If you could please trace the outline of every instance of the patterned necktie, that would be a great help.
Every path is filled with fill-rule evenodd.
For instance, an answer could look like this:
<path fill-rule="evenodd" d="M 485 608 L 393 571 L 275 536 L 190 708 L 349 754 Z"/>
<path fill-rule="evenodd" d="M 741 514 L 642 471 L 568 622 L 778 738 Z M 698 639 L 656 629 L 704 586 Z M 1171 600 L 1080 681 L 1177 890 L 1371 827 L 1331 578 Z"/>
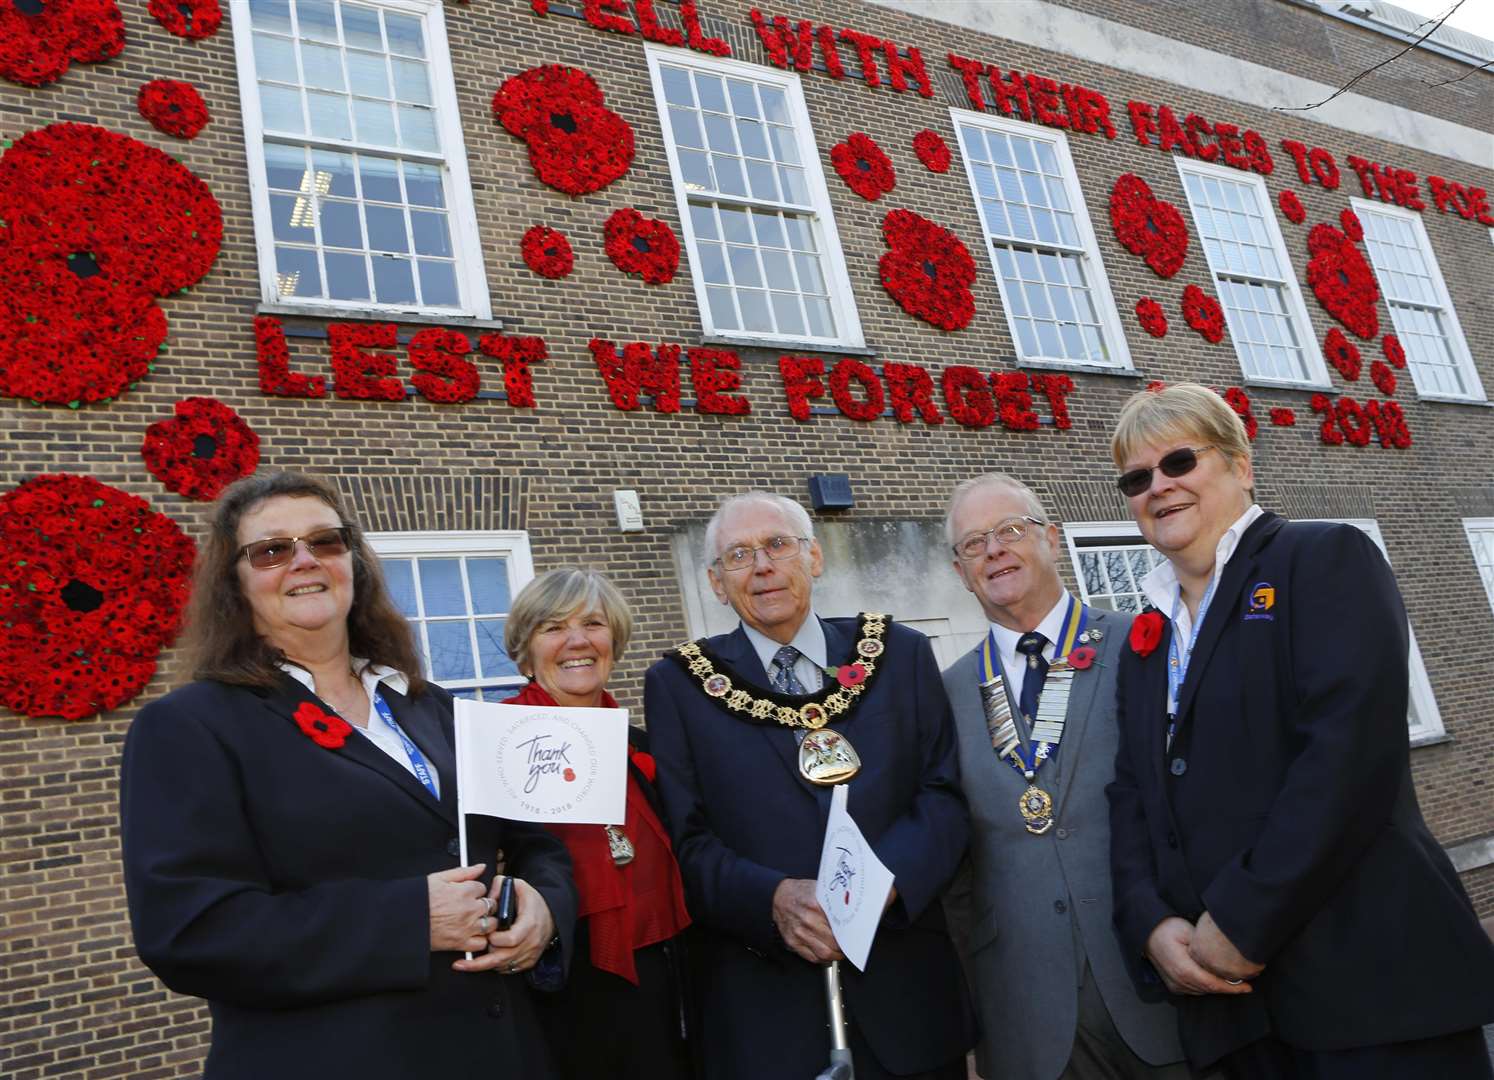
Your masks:
<path fill-rule="evenodd" d="M 779 647 L 772 660 L 772 670 L 770 680 L 773 689 L 780 693 L 792 695 L 804 695 L 807 691 L 794 672 L 794 665 L 800 654 L 799 650 L 790 645 Z"/>
<path fill-rule="evenodd" d="M 1022 635 L 1016 646 L 1017 653 L 1026 657 L 1026 669 L 1019 700 L 1020 711 L 1028 721 L 1029 729 L 1035 718 L 1039 695 L 1050 665 L 1041 652 L 1048 642 L 1045 636 L 1037 632 Z"/>

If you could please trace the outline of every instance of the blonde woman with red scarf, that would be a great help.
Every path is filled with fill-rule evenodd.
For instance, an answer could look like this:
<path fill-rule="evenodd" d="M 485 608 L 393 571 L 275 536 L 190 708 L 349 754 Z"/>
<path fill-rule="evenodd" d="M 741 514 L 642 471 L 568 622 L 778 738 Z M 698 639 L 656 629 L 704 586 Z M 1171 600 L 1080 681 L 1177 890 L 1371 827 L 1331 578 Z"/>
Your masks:
<path fill-rule="evenodd" d="M 545 1013 L 554 1051 L 572 1080 L 683 1080 L 691 1076 L 685 1038 L 684 964 L 678 937 L 689 924 L 681 878 L 653 787 L 655 768 L 641 729 L 630 729 L 626 820 L 615 825 L 569 824 L 549 826 L 565 842 L 572 859 L 579 901 L 575 951 L 565 992 L 550 998 Z M 509 704 L 617 708 L 605 684 L 631 633 L 631 614 L 619 591 L 598 572 L 578 569 L 559 569 L 539 575 L 518 594 L 504 629 L 507 651 L 530 682 Z"/>

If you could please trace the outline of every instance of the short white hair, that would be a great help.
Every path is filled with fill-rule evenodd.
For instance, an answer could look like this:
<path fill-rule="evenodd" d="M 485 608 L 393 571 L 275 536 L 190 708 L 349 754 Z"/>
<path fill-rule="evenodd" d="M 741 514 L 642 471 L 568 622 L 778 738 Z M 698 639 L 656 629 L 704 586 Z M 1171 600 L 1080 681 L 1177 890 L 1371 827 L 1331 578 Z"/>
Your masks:
<path fill-rule="evenodd" d="M 1015 478 L 1003 473 L 992 472 L 962 481 L 953 490 L 947 503 L 944 525 L 947 543 L 952 547 L 957 539 L 954 535 L 954 516 L 961 503 L 973 493 L 986 487 L 1003 487 L 1018 495 L 1026 504 L 1028 514 L 1047 524 L 1050 519 L 1036 495 L 1028 486 Z"/>
<path fill-rule="evenodd" d="M 747 505 L 755 503 L 772 506 L 781 512 L 789 521 L 799 536 L 810 539 L 814 538 L 813 526 L 809 514 L 801 504 L 790 498 L 763 490 L 752 490 L 724 499 L 707 523 L 704 540 L 704 553 L 706 566 L 713 564 L 720 554 L 717 546 L 721 524 L 728 514 Z"/>

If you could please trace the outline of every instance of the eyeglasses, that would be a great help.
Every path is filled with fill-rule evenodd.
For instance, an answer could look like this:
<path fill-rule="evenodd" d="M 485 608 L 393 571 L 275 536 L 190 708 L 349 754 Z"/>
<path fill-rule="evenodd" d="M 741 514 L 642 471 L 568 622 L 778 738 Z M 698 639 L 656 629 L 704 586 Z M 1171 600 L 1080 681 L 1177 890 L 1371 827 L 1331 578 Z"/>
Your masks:
<path fill-rule="evenodd" d="M 1180 477 L 1192 471 L 1198 462 L 1198 455 L 1215 448 L 1210 446 L 1195 448 L 1179 448 L 1163 456 L 1155 467 L 1134 469 L 1123 474 L 1116 481 L 1119 490 L 1128 497 L 1134 497 L 1146 491 L 1151 484 L 1153 469 L 1158 469 L 1168 478 Z"/>
<path fill-rule="evenodd" d="M 1029 530 L 1029 524 L 1044 528 L 1050 523 L 1025 515 L 1019 518 L 1013 518 L 1002 522 L 988 530 L 968 535 L 952 546 L 952 550 L 962 559 L 973 560 L 983 557 L 987 551 L 989 539 L 993 537 L 1003 546 L 1015 545 L 1025 538 Z"/>
<path fill-rule="evenodd" d="M 775 536 L 768 539 L 764 545 L 753 547 L 739 545 L 728 549 L 715 561 L 727 572 L 745 569 L 755 564 L 757 551 L 764 551 L 770 560 L 779 561 L 790 559 L 799 554 L 803 545 L 810 542 L 809 537 Z"/>
<path fill-rule="evenodd" d="M 351 530 L 347 525 L 319 530 L 304 537 L 271 537 L 246 544 L 239 550 L 239 556 L 247 558 L 251 566 L 257 569 L 267 569 L 281 566 L 294 558 L 295 544 L 299 541 L 304 543 L 309 553 L 318 560 L 324 560 L 345 554 L 349 551 Z"/>

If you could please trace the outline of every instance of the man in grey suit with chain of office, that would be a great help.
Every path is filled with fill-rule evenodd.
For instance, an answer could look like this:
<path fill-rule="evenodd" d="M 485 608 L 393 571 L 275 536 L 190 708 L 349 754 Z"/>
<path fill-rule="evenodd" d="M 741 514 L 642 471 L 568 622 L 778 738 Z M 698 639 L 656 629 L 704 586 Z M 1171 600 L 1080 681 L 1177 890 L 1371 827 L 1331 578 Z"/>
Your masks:
<path fill-rule="evenodd" d="M 982 1076 L 1004 1080 L 1186 1080 L 1175 1015 L 1159 980 L 1154 1001 L 1140 998 L 1112 927 L 1107 785 L 1112 775 L 1116 748 L 1115 693 L 1119 654 L 1126 641 L 1130 617 L 1087 607 L 1064 589 L 1057 574 L 1060 534 L 1028 487 L 999 473 L 961 482 L 951 495 L 945 523 L 956 572 L 984 610 L 991 627 L 982 642 L 943 673 L 956 722 L 961 778 L 972 818 L 969 859 L 946 901 L 972 983 L 982 1030 L 976 1063 Z"/>

